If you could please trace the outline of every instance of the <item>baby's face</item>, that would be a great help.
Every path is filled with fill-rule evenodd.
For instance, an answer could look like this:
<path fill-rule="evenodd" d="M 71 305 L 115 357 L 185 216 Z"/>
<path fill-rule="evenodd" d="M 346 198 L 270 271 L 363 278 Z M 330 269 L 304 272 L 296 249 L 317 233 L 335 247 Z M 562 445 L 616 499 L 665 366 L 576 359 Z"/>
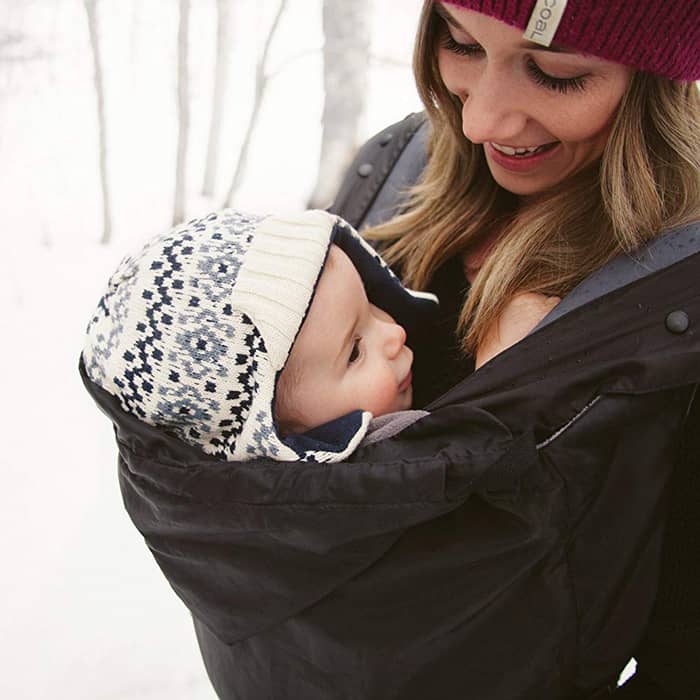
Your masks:
<path fill-rule="evenodd" d="M 410 408 L 412 399 L 411 372 L 413 353 L 405 344 L 406 332 L 388 314 L 369 303 L 359 274 L 346 254 L 337 245 L 332 245 L 309 311 L 295 342 L 277 386 L 277 420 L 285 433 L 301 433 L 358 409 L 369 411 L 375 416 Z"/>

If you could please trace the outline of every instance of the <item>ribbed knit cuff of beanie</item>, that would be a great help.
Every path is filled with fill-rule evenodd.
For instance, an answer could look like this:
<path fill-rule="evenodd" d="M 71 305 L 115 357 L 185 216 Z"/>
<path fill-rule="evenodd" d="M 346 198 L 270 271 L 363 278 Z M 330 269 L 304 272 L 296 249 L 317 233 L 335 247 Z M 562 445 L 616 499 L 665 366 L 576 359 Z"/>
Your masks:
<path fill-rule="evenodd" d="M 447 3 L 494 17 L 508 24 L 524 30 L 537 26 L 552 31 L 555 43 L 674 80 L 691 81 L 700 79 L 700 2 L 683 0 L 554 0 L 440 0 Z"/>

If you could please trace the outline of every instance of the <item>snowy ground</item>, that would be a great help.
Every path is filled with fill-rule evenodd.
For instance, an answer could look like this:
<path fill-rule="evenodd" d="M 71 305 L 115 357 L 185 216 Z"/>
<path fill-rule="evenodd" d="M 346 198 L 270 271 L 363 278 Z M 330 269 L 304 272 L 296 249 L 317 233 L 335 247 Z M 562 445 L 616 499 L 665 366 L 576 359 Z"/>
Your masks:
<path fill-rule="evenodd" d="M 3 661 L 0 696 L 17 700 L 213 700 L 186 611 L 167 585 L 122 508 L 116 480 L 116 459 L 110 427 L 81 387 L 76 367 L 85 325 L 111 270 L 136 240 L 167 228 L 171 214 L 175 152 L 175 47 L 177 3 L 170 0 L 103 0 L 99 2 L 106 77 L 111 179 L 115 227 L 113 244 L 101 247 L 94 95 L 86 23 L 81 0 L 14 0 L 0 8 L 0 29 L 24 33 L 26 39 L 16 53 L 42 54 L 30 61 L 0 62 L 0 208 L 5 252 L 0 258 L 0 385 L 4 399 L 0 411 L 2 428 L 0 518 L 4 574 L 0 580 L 0 651 Z M 318 154 L 321 110 L 320 1 L 291 0 L 271 62 L 279 74 L 272 82 L 237 205 L 259 211 L 301 209 L 312 188 Z M 419 1 L 375 0 L 373 50 L 404 65 L 376 64 L 372 70 L 368 109 L 362 121 L 365 137 L 419 107 L 408 66 Z M 193 0 L 192 80 L 193 84 L 188 217 L 219 207 L 220 201 L 196 197 L 202 175 L 212 75 L 214 0 Z M 220 177 L 221 195 L 226 190 L 250 104 L 254 54 L 276 3 L 240 0 L 227 128 Z"/>

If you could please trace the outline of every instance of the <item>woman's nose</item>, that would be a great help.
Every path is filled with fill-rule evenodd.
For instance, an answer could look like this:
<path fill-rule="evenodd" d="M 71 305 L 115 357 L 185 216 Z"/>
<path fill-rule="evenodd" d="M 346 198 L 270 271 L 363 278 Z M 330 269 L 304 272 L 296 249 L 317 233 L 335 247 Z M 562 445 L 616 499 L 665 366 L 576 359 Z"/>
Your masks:
<path fill-rule="evenodd" d="M 524 130 L 527 122 L 527 116 L 517 94 L 517 89 L 498 75 L 494 75 L 484 72 L 479 79 L 472 83 L 468 92 L 463 95 L 462 120 L 462 127 L 465 137 L 476 144 L 494 142 L 506 145 L 521 145 L 512 143 Z"/>

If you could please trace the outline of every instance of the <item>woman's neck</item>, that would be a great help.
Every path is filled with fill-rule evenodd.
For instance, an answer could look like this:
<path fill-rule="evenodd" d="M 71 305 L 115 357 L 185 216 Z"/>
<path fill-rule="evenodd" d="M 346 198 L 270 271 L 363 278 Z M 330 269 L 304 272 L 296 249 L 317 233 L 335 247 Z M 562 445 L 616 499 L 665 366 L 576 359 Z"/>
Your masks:
<path fill-rule="evenodd" d="M 471 284 L 481 268 L 489 254 L 500 237 L 502 230 L 497 229 L 473 247 L 463 253 L 462 257 L 464 273 L 467 281 Z"/>
<path fill-rule="evenodd" d="M 530 204 L 537 195 L 521 196 L 514 195 L 504 190 L 500 190 L 500 202 L 501 216 L 494 223 L 491 231 L 477 243 L 462 254 L 464 273 L 467 281 L 471 284 L 483 265 L 489 254 L 509 224 L 517 215 L 520 210 Z"/>

